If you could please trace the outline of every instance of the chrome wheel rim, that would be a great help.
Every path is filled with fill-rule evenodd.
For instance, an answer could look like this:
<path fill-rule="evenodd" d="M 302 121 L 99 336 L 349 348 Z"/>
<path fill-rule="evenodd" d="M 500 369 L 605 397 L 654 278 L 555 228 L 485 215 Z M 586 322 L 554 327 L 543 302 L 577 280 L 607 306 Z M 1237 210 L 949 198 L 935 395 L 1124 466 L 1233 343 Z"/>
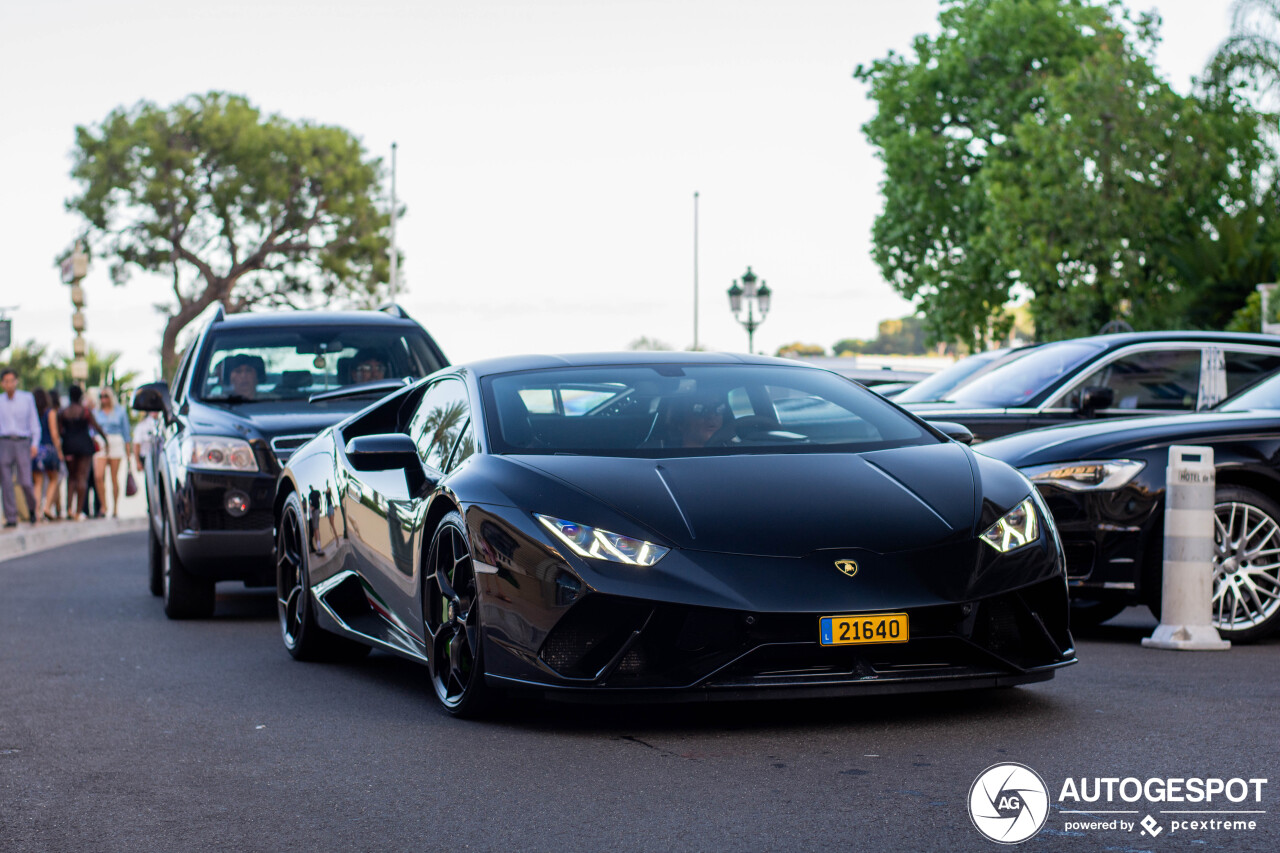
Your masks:
<path fill-rule="evenodd" d="M 301 636 L 305 605 L 306 575 L 303 563 L 302 534 L 297 515 L 290 507 L 283 516 L 278 537 L 277 556 L 277 602 L 283 640 L 288 648 L 294 648 Z"/>
<path fill-rule="evenodd" d="M 1215 505 L 1215 544 L 1212 607 L 1213 622 L 1219 630 L 1240 631 L 1256 627 L 1272 618 L 1280 607 L 1280 523 L 1257 507 L 1246 503 L 1228 502 Z"/>
<path fill-rule="evenodd" d="M 430 570 L 424 604 L 426 628 L 430 644 L 428 660 L 433 686 L 441 702 L 449 708 L 457 707 L 465 698 L 475 672 L 479 639 L 475 575 L 467 544 L 461 531 L 450 524 L 441 528 L 431 546 L 428 563 Z"/>

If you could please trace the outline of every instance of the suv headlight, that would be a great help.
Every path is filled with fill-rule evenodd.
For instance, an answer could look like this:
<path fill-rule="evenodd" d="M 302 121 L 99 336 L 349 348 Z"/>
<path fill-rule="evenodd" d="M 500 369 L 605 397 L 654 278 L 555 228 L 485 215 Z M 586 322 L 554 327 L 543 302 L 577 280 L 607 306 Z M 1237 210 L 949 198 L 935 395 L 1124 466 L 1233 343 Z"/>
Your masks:
<path fill-rule="evenodd" d="M 535 513 L 535 518 L 557 538 L 580 556 L 639 566 L 653 566 L 671 549 L 653 543 L 624 536 L 601 529 Z"/>
<path fill-rule="evenodd" d="M 184 459 L 189 467 L 204 470 L 247 472 L 257 472 L 259 468 L 253 449 L 247 441 L 238 438 L 218 436 L 194 436 L 185 438 L 182 445 Z"/>
<path fill-rule="evenodd" d="M 1145 468 L 1146 462 L 1124 459 L 1068 462 L 1020 469 L 1035 485 L 1051 485 L 1072 491 L 1115 490 L 1125 485 Z"/>
<path fill-rule="evenodd" d="M 1039 537 L 1039 526 L 1034 504 L 1032 498 L 1028 498 L 1007 513 L 983 533 L 980 538 L 1000 553 L 1006 553 L 1037 541 Z"/>

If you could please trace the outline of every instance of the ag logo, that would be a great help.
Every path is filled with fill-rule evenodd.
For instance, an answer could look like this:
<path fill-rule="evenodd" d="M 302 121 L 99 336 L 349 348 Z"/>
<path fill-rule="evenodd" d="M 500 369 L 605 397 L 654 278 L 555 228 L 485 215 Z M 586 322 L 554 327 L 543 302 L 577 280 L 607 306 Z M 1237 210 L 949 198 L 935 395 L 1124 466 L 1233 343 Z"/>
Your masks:
<path fill-rule="evenodd" d="M 1049 798 L 1047 788 L 1042 778 L 1032 768 L 1016 763 L 995 764 L 981 773 L 974 782 L 969 793 L 968 806 L 971 819 L 978 831 L 992 841 L 1003 844 L 1015 844 L 1027 840 L 1040 831 L 1046 821 L 1049 809 Z"/>
<path fill-rule="evenodd" d="M 854 577 L 858 571 L 858 565 L 856 561 L 852 560 L 837 560 L 834 565 L 843 573 L 850 577 Z"/>

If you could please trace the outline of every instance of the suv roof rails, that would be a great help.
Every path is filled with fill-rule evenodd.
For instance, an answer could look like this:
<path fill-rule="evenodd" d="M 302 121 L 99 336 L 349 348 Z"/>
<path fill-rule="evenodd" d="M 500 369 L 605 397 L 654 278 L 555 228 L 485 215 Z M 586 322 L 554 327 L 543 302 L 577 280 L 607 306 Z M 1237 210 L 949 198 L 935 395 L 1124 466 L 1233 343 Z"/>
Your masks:
<path fill-rule="evenodd" d="M 391 302 L 380 306 L 377 310 L 398 318 L 408 320 L 412 319 L 402 307 L 396 303 Z"/>

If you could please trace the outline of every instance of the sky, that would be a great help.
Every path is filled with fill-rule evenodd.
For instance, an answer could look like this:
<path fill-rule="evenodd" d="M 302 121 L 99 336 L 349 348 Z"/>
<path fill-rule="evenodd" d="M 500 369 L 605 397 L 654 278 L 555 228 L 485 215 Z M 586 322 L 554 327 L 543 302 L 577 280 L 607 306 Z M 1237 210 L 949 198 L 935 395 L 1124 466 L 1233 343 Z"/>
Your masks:
<path fill-rule="evenodd" d="M 362 140 L 368 155 L 390 160 L 390 145 L 398 143 L 396 194 L 407 210 L 398 227 L 404 308 L 428 329 L 455 363 L 497 355 L 626 349 L 642 335 L 682 349 L 693 343 L 696 271 L 699 345 L 710 350 L 746 351 L 746 333 L 729 312 L 726 290 L 749 267 L 773 289 L 773 309 L 755 335 L 758 353 L 798 341 L 830 347 L 842 338 L 873 338 L 879 321 L 912 313 L 871 261 L 870 229 L 881 206 L 882 167 L 859 129 L 875 110 L 851 70 L 937 30 L 938 0 L 367 0 L 357 3 L 238 0 L 197 4 L 132 0 L 10 0 L 0 4 L 0 161 L 5 171 L 0 219 L 0 301 L 18 343 L 33 339 L 62 354 L 71 350 L 70 295 L 53 263 L 82 227 L 63 205 L 77 190 L 69 175 L 75 125 L 100 122 L 113 108 L 146 100 L 168 106 L 193 93 L 216 90 L 244 94 L 265 112 L 345 127 Z M 85 278 L 87 341 L 145 379 L 157 377 L 163 306 L 174 303 L 167 278 L 139 275 L 117 288 L 100 260 Z M 1128 0 L 1132 10 L 1158 10 L 1165 21 L 1157 63 L 1174 88 L 1185 92 L 1229 29 L 1229 0 Z"/>

